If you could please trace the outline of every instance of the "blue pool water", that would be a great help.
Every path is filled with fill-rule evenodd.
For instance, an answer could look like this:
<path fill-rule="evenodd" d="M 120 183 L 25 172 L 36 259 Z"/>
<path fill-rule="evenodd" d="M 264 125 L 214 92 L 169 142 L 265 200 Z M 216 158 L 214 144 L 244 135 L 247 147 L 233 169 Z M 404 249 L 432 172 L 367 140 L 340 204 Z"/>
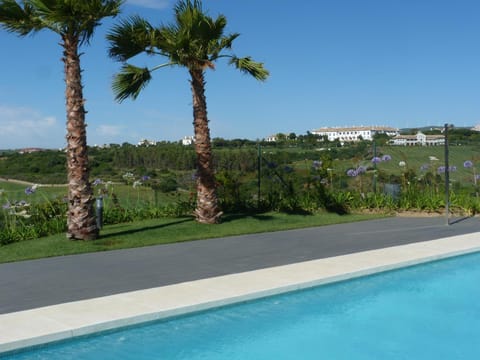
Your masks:
<path fill-rule="evenodd" d="M 282 295 L 128 329 L 67 342 L 13 355 L 6 359 L 77 359 L 159 359 L 163 360 L 230 359 L 349 359 L 480 359 L 480 253 L 451 259 Z"/>

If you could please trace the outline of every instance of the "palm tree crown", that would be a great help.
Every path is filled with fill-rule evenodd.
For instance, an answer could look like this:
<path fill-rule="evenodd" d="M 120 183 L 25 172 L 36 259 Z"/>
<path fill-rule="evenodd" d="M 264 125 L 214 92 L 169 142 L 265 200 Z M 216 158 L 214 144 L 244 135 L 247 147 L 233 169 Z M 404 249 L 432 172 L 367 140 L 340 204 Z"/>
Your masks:
<path fill-rule="evenodd" d="M 106 17 L 118 15 L 123 0 L 84 0 L 80 1 L 70 0 L 22 0 L 23 6 L 15 0 L 0 0 L 0 22 L 7 31 L 14 32 L 22 36 L 25 36 L 32 32 L 36 32 L 44 29 L 48 29 L 63 36 L 70 36 L 78 38 L 80 44 L 89 41 L 93 35 L 96 27 L 100 24 L 100 20 Z"/>
<path fill-rule="evenodd" d="M 190 73 L 193 102 L 195 149 L 197 156 L 197 206 L 195 210 L 197 221 L 204 223 L 218 223 L 222 213 L 219 208 L 218 203 L 212 157 L 210 135 L 208 124 L 206 99 L 204 92 L 205 85 L 204 72 L 208 68 L 213 69 L 217 60 L 221 58 L 228 58 L 230 64 L 259 80 L 265 80 L 269 74 L 262 64 L 254 61 L 249 57 L 239 58 L 229 52 L 233 42 L 240 34 L 224 35 L 227 20 L 223 14 L 214 19 L 203 12 L 201 0 L 180 0 L 174 8 L 175 22 L 170 25 L 155 27 L 139 16 L 134 16 L 122 21 L 112 29 L 107 38 L 110 42 L 109 55 L 123 63 L 121 70 L 115 77 L 112 86 L 117 100 L 122 101 L 129 97 L 135 99 L 151 79 L 153 71 L 164 67 L 173 66 L 185 67 Z M 164 57 L 167 61 L 151 68 L 139 67 L 127 63 L 128 60 L 142 52 L 148 55 Z"/>
<path fill-rule="evenodd" d="M 224 50 L 231 50 L 233 41 L 238 37 L 238 33 L 223 35 L 227 22 L 225 16 L 219 15 L 215 20 L 204 13 L 200 0 L 181 0 L 175 7 L 175 24 L 155 28 L 146 20 L 138 16 L 133 16 L 122 21 L 112 29 L 107 38 L 110 42 L 109 54 L 112 58 L 124 62 L 141 53 L 145 53 L 149 55 L 159 55 L 167 58 L 168 62 L 160 64 L 152 68 L 141 68 L 125 63 L 120 72 L 114 79 L 113 88 L 117 100 L 122 101 L 129 97 L 135 99 L 151 79 L 151 72 L 160 68 L 168 66 L 183 66 L 190 70 L 203 70 L 207 68 L 213 69 L 215 61 L 221 58 L 229 58 L 229 63 L 241 71 L 251 75 L 261 81 L 266 80 L 269 74 L 262 63 L 255 62 L 249 57 L 239 58 L 231 54 L 224 54 Z"/>
<path fill-rule="evenodd" d="M 104 17 L 118 15 L 123 0 L 24 0 L 20 2 L 13 0 L 0 0 L 0 25 L 8 31 L 23 36 L 45 29 L 50 30 L 60 35 L 62 42 L 66 89 L 65 94 L 66 98 L 67 130 L 67 173 L 69 185 L 68 192 L 67 237 L 73 239 L 89 240 L 97 238 L 99 233 L 95 218 L 93 192 L 89 180 L 89 169 L 88 162 L 83 88 L 81 77 L 79 46 L 90 41 L 96 27 Z"/>

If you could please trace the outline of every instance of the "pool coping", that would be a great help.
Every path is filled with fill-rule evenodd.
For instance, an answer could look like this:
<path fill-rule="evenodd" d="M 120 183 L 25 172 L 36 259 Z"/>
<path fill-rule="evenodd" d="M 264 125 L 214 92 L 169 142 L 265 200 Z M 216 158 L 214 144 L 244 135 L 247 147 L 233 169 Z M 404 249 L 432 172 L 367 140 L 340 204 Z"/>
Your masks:
<path fill-rule="evenodd" d="M 480 232 L 409 244 L 314 260 L 180 283 L 176 284 L 49 306 L 4 314 L 0 314 L 0 355 L 22 349 L 100 332 L 210 309 L 213 308 L 345 280 L 446 258 L 480 251 Z"/>

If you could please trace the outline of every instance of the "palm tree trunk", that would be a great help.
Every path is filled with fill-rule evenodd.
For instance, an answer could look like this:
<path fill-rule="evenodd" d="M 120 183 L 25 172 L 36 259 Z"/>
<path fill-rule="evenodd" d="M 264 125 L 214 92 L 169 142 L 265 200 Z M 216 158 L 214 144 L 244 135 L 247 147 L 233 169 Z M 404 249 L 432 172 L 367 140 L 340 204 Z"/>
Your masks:
<path fill-rule="evenodd" d="M 197 185 L 197 203 L 194 213 L 198 222 L 211 224 L 219 222 L 222 214 L 219 208 L 218 203 L 212 158 L 212 154 L 210 137 L 210 133 L 208 125 L 206 99 L 204 93 L 205 83 L 203 70 L 190 70 L 193 101 L 194 131 L 195 139 L 195 149 L 197 156 L 197 166 L 198 170 Z"/>
<path fill-rule="evenodd" d="M 67 143 L 68 200 L 67 227 L 67 237 L 71 239 L 86 240 L 97 239 L 99 232 L 96 223 L 94 208 L 94 200 L 93 191 L 89 181 L 89 167 L 88 162 L 83 87 L 81 82 L 80 56 L 78 52 L 79 37 L 66 35 L 62 37 L 64 50 L 64 55 L 63 59 L 65 71 L 66 93 L 67 131 L 66 139 Z"/>

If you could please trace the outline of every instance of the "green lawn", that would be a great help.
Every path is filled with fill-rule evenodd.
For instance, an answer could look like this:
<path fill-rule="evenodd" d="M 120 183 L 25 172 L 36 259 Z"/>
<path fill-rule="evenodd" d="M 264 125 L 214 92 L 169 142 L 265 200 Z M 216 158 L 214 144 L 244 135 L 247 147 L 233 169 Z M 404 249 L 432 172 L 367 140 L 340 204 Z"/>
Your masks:
<path fill-rule="evenodd" d="M 40 258 L 128 248 L 204 239 L 254 233 L 268 232 L 318 226 L 366 220 L 382 217 L 382 215 L 340 215 L 329 213 L 321 213 L 313 215 L 301 215 L 274 213 L 267 213 L 255 215 L 225 215 L 221 224 L 215 225 L 198 224 L 191 218 L 168 218 L 107 226 L 102 230 L 100 239 L 93 241 L 75 241 L 67 240 L 64 234 L 56 235 L 38 239 L 14 243 L 0 247 L 0 263 Z"/>
<path fill-rule="evenodd" d="M 167 194 L 158 192 L 155 200 L 155 192 L 149 186 L 139 186 L 135 188 L 131 185 L 115 183 L 116 184 L 109 185 L 107 191 L 108 195 L 115 193 L 121 205 L 126 207 L 133 206 L 137 206 L 143 203 L 155 203 L 156 200 L 159 204 L 171 203 L 176 201 L 178 196 L 182 196 L 183 193 L 175 194 Z M 42 186 L 38 187 L 34 194 L 25 195 L 25 190 L 29 185 L 18 184 L 10 181 L 0 181 L 0 188 L 1 190 L 0 201 L 2 205 L 8 201 L 12 202 L 24 200 L 30 203 L 39 203 L 58 198 L 62 198 L 67 196 L 67 186 Z M 94 187 L 94 195 L 98 196 L 105 185 Z M 105 196 L 105 202 L 110 201 L 109 196 Z"/>
<path fill-rule="evenodd" d="M 425 147 L 415 147 L 390 146 L 378 148 L 381 154 L 387 154 L 393 157 L 391 161 L 378 164 L 378 168 L 397 175 L 401 174 L 406 168 L 414 170 L 419 175 L 423 174 L 420 169 L 422 165 L 428 165 L 431 172 L 435 174 L 438 166 L 444 166 L 445 156 L 443 146 Z M 474 161 L 478 168 L 480 156 L 479 146 L 451 146 L 449 149 L 449 166 L 455 166 L 457 170 L 450 173 L 450 180 L 461 182 L 473 182 L 473 176 L 472 169 L 466 169 L 463 165 L 466 160 Z M 406 165 L 405 169 L 398 165 L 400 161 L 404 161 Z M 431 157 L 437 159 L 439 160 L 431 160 Z"/>
<path fill-rule="evenodd" d="M 400 175 L 407 170 L 413 170 L 419 177 L 425 172 L 421 170 L 422 165 L 428 165 L 430 173 L 437 174 L 437 167 L 444 166 L 445 150 L 443 146 L 421 147 L 423 146 L 378 146 L 377 151 L 378 157 L 387 154 L 391 156 L 391 161 L 378 163 L 377 168 L 389 174 Z M 476 145 L 467 145 L 463 146 L 449 146 L 449 166 L 456 166 L 456 171 L 450 173 L 451 182 L 469 183 L 473 183 L 473 169 L 466 169 L 463 165 L 466 160 L 474 161 L 476 173 L 480 174 L 480 146 Z M 355 168 L 359 166 L 372 167 L 371 157 L 364 158 L 360 156 L 357 158 L 353 158 L 345 160 L 333 159 L 331 166 L 334 176 L 344 175 L 348 169 Z M 304 160 L 294 163 L 295 168 L 305 171 L 309 170 L 311 166 L 311 161 Z M 401 161 L 405 162 L 406 167 L 398 166 Z M 319 152 L 319 159 L 323 153 Z"/>

